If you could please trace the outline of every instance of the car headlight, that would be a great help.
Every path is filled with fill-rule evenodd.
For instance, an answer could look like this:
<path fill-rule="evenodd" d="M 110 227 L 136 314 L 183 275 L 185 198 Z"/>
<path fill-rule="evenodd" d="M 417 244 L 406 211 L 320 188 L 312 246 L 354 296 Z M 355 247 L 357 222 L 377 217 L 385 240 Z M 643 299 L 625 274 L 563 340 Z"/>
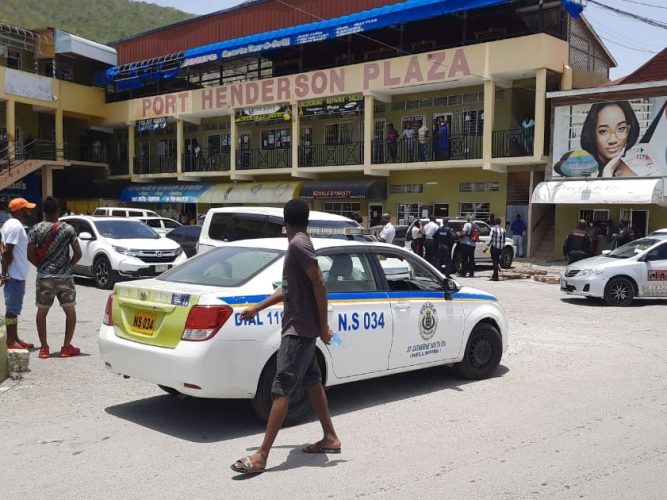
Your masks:
<path fill-rule="evenodd" d="M 584 269 L 580 271 L 579 276 L 591 276 L 598 275 L 606 271 L 606 268 L 602 267 L 598 267 L 600 268 L 590 268 Z"/>
<path fill-rule="evenodd" d="M 137 255 L 139 252 L 139 250 L 133 249 L 117 246 L 113 246 L 113 249 L 117 252 L 124 255 L 133 257 Z"/>
<path fill-rule="evenodd" d="M 178 248 L 174 250 L 174 254 L 177 256 L 181 255 L 183 252 L 182 248 L 180 247 L 178 247 Z"/>

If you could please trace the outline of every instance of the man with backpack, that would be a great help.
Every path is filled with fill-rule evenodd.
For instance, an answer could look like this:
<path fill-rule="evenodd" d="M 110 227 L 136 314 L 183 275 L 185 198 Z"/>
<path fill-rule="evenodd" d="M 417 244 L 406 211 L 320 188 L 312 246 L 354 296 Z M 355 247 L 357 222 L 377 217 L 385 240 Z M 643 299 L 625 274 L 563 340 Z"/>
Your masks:
<path fill-rule="evenodd" d="M 459 276 L 464 278 L 468 272 L 470 277 L 474 277 L 475 267 L 475 257 L 474 255 L 477 241 L 479 241 L 479 231 L 477 227 L 473 222 L 473 218 L 469 215 L 466 219 L 467 220 L 462 229 L 462 233 L 460 243 L 461 256 L 462 260 L 462 264 Z"/>
<path fill-rule="evenodd" d="M 453 231 L 449 225 L 449 221 L 446 217 L 441 225 L 435 232 L 433 236 L 434 245 L 437 250 L 437 265 L 439 269 L 443 269 L 446 277 L 450 278 L 451 268 L 451 252 L 454 241 L 454 235 Z"/>
<path fill-rule="evenodd" d="M 47 341 L 46 318 L 56 296 L 66 315 L 65 338 L 58 357 L 72 357 L 80 354 L 80 350 L 71 344 L 76 324 L 76 313 L 75 309 L 76 293 L 71 266 L 77 263 L 82 255 L 76 232 L 72 226 L 59 220 L 60 211 L 58 200 L 50 196 L 43 201 L 44 221 L 34 226 L 29 232 L 28 259 L 37 267 L 36 298 L 37 313 L 36 317 L 37 329 L 41 345 L 38 357 L 42 359 L 50 358 L 50 349 Z M 70 246 L 74 254 L 70 258 Z"/>

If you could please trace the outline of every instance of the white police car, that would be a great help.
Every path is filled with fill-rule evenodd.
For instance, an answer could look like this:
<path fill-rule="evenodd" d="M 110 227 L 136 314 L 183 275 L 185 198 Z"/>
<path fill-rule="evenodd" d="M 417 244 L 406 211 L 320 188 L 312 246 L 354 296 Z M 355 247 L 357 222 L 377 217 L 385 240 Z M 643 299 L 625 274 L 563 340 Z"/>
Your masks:
<path fill-rule="evenodd" d="M 604 252 L 603 255 L 582 260 L 569 265 L 561 277 L 561 290 L 567 293 L 594 298 L 602 298 L 610 306 L 627 306 L 637 297 L 667 297 L 667 234 L 658 234 L 633 241 L 610 252 Z"/>
<path fill-rule="evenodd" d="M 117 285 L 109 298 L 99 336 L 101 357 L 112 372 L 155 383 L 168 392 L 207 398 L 250 398 L 256 411 L 263 418 L 267 418 L 271 403 L 271 385 L 276 367 L 275 357 L 280 341 L 282 304 L 262 311 L 252 320 L 240 320 L 240 314 L 248 305 L 258 303 L 272 293 L 282 282 L 283 257 L 288 243 L 285 237 L 234 242 L 196 257 L 156 278 Z M 329 386 L 437 365 L 457 365 L 462 375 L 474 379 L 490 377 L 496 369 L 508 344 L 508 321 L 502 308 L 491 294 L 470 288 L 461 288 L 454 280 L 449 280 L 418 256 L 394 245 L 317 238 L 313 240 L 328 291 L 329 326 L 342 337 L 342 346 L 325 345 L 318 340 L 317 351 L 325 385 Z M 309 409 L 306 394 L 302 392 L 293 398 L 288 418 L 292 421 L 302 418 Z"/>

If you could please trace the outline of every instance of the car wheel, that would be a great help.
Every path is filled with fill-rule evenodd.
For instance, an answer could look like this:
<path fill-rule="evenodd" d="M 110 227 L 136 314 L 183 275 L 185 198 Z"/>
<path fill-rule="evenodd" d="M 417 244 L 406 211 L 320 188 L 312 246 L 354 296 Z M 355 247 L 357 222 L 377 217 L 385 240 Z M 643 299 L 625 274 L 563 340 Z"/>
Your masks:
<path fill-rule="evenodd" d="M 268 420 L 273 401 L 272 388 L 276 372 L 276 358 L 275 356 L 266 364 L 259 381 L 256 394 L 252 402 L 252 406 L 257 415 L 264 421 Z M 309 414 L 311 407 L 307 393 L 304 388 L 299 388 L 290 398 L 289 407 L 285 422 L 287 426 L 303 420 Z"/>
<path fill-rule="evenodd" d="M 501 268 L 506 269 L 510 269 L 513 261 L 513 256 L 514 256 L 512 248 L 504 248 L 501 252 L 500 259 L 499 263 Z"/>
<path fill-rule="evenodd" d="M 105 257 L 100 257 L 95 260 L 93 267 L 95 282 L 97 287 L 101 289 L 111 289 L 114 284 L 114 273 L 109 260 Z"/>
<path fill-rule="evenodd" d="M 499 365 L 502 355 L 502 341 L 500 333 L 495 327 L 487 323 L 480 323 L 473 330 L 469 338 L 467 343 L 463 360 L 456 365 L 458 372 L 465 378 L 476 380 L 487 378 L 493 374 Z"/>
<path fill-rule="evenodd" d="M 613 278 L 606 285 L 604 293 L 604 299 L 607 305 L 614 306 L 628 306 L 633 301 L 635 292 L 633 283 L 629 279 L 621 277 Z"/>

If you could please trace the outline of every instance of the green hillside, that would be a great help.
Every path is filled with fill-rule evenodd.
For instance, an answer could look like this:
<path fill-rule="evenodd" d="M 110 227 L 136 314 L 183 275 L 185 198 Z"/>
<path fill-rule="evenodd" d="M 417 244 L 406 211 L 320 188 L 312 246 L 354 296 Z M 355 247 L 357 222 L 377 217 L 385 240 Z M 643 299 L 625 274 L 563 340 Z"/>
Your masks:
<path fill-rule="evenodd" d="M 50 26 L 99 42 L 106 43 L 150 29 L 170 24 L 193 17 L 193 16 L 173 8 L 163 7 L 157 5 L 127 0 L 0 0 L 0 21 L 28 28 L 36 28 Z"/>

